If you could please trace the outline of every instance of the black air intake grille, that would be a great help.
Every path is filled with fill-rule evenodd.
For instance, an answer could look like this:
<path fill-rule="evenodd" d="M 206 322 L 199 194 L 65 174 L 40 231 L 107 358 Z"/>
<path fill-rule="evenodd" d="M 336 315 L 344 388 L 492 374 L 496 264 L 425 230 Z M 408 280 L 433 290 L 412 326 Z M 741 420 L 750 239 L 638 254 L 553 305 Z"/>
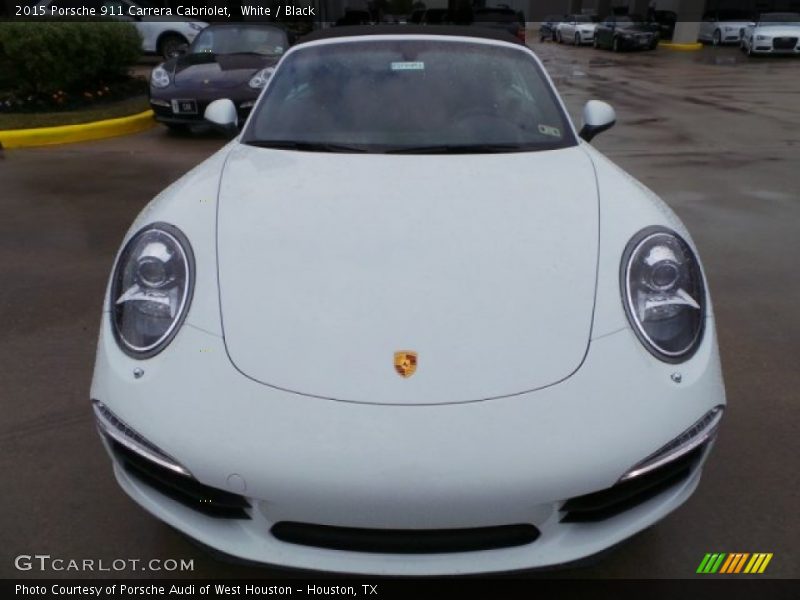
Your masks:
<path fill-rule="evenodd" d="M 531 524 L 522 524 L 464 529 L 419 530 L 415 529 L 372 529 L 339 527 L 293 522 L 279 522 L 272 527 L 271 532 L 280 541 L 323 548 L 360 552 L 398 554 L 418 554 L 463 552 L 503 548 L 529 544 L 538 538 L 539 530 Z"/>
<path fill-rule="evenodd" d="M 560 522 L 590 522 L 604 520 L 619 514 L 640 504 L 688 478 L 694 466 L 704 452 L 705 445 L 701 445 L 685 455 L 650 472 L 635 478 L 624 481 L 604 490 L 569 499 L 561 508 L 565 513 Z"/>
<path fill-rule="evenodd" d="M 126 471 L 134 477 L 165 495 L 197 511 L 210 516 L 221 518 L 246 519 L 250 518 L 244 509 L 250 507 L 249 502 L 242 496 L 202 484 L 196 480 L 171 471 L 152 462 L 115 441 L 107 437 L 117 458 L 121 461 Z"/>
<path fill-rule="evenodd" d="M 790 50 L 794 49 L 797 45 L 798 39 L 797 37 L 777 37 L 773 39 L 773 48 L 783 50 Z"/>

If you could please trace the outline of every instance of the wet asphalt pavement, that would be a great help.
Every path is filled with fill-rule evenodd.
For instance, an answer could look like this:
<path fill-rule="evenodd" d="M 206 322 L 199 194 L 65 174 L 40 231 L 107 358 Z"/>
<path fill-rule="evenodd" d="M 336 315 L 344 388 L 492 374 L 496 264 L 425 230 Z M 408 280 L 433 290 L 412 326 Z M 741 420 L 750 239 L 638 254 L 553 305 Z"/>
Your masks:
<path fill-rule="evenodd" d="M 764 577 L 800 577 L 800 392 L 800 159 L 800 59 L 747 59 L 732 48 L 626 54 L 534 43 L 576 120 L 586 99 L 607 99 L 618 111 L 618 125 L 595 140 L 595 145 L 657 193 L 683 218 L 701 252 L 713 296 L 729 405 L 721 434 L 695 495 L 673 514 L 591 566 L 552 573 L 557 576 L 691 577 L 706 552 L 771 552 L 775 555 Z M 134 136 L 61 147 L 7 151 L 0 164 L 0 471 L 4 483 L 0 514 L 0 576 L 159 576 L 155 573 L 16 572 L 13 561 L 18 554 L 45 554 L 68 559 L 162 558 L 195 559 L 191 577 L 291 577 L 292 571 L 220 563 L 135 505 L 118 487 L 92 422 L 88 400 L 102 296 L 119 242 L 135 215 L 157 192 L 225 143 L 214 135 L 176 137 L 159 128 Z"/>

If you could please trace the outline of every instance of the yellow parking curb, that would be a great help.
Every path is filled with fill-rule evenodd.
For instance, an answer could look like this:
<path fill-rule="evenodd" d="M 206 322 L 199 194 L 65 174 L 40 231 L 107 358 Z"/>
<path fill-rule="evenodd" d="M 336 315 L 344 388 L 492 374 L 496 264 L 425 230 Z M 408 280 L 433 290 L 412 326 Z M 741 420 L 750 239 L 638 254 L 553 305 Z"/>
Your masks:
<path fill-rule="evenodd" d="M 137 114 L 129 116 L 73 125 L 13 130 L 0 130 L 0 145 L 6 149 L 71 143 L 108 138 L 141 132 L 155 126 L 154 114 L 151 109 Z"/>
<path fill-rule="evenodd" d="M 694 51 L 703 49 L 703 44 L 698 42 L 696 43 L 679 43 L 663 42 L 659 42 L 659 46 L 667 49 L 687 51 Z"/>

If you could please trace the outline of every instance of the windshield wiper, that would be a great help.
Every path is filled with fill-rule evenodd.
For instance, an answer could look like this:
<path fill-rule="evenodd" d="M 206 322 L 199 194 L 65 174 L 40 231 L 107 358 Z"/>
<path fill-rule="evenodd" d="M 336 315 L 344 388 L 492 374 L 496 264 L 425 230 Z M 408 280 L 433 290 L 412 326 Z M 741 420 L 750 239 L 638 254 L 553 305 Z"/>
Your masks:
<path fill-rule="evenodd" d="M 533 149 L 531 146 L 516 144 L 466 144 L 464 145 L 441 145 L 401 147 L 388 149 L 384 152 L 394 154 L 471 154 L 494 153 L 519 152 L 526 151 Z"/>
<path fill-rule="evenodd" d="M 349 153 L 365 153 L 368 151 L 361 147 L 342 144 L 323 142 L 313 142 L 289 140 L 249 140 L 242 142 L 248 145 L 265 148 L 282 149 L 316 152 Z"/>

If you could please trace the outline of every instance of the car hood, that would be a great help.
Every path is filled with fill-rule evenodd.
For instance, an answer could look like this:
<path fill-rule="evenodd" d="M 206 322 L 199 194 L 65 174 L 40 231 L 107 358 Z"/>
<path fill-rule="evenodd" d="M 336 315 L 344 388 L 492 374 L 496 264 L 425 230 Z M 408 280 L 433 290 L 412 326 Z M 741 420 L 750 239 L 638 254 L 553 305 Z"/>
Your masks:
<path fill-rule="evenodd" d="M 175 87 L 192 87 L 212 84 L 217 88 L 232 88 L 247 84 L 256 72 L 262 69 L 277 64 L 278 57 L 243 54 L 217 55 L 207 53 L 186 54 L 172 61 L 166 67 L 171 73 L 171 79 Z"/>
<path fill-rule="evenodd" d="M 767 35 L 779 37 L 783 36 L 792 37 L 796 37 L 800 35 L 800 24 L 795 25 L 789 24 L 778 24 L 774 25 L 762 25 L 756 28 L 755 33 L 757 35 Z"/>
<path fill-rule="evenodd" d="M 232 149 L 220 182 L 218 217 L 218 265 L 223 335 L 230 359 L 243 374 L 265 384 L 301 394 L 354 402 L 390 404 L 445 404 L 497 398 L 549 386 L 567 378 L 579 368 L 588 349 L 595 293 L 598 244 L 598 196 L 593 164 L 581 147 L 542 152 L 483 155 L 427 156 L 319 153 L 273 150 L 240 145 Z M 394 368 L 395 352 L 416 352 L 418 365 L 413 376 L 403 379 Z"/>

